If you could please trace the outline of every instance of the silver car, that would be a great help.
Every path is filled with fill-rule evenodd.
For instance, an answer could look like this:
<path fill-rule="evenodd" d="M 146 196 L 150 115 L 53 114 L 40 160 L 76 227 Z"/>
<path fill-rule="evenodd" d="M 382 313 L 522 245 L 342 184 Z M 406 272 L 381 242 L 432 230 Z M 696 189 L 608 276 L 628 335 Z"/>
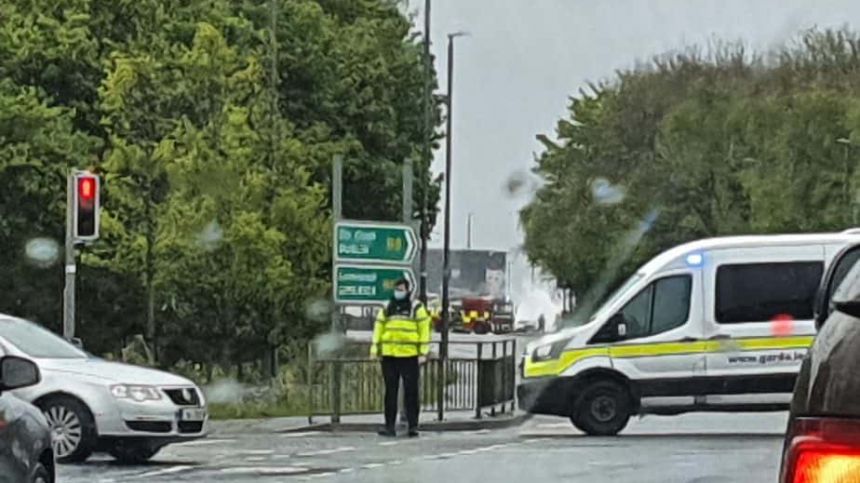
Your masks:
<path fill-rule="evenodd" d="M 105 451 L 123 463 L 139 463 L 148 460 L 167 444 L 192 440 L 205 436 L 208 416 L 203 394 L 195 384 L 184 378 L 165 372 L 96 358 L 39 325 L 22 319 L 0 314 L 0 355 L 15 355 L 28 358 L 38 365 L 42 378 L 39 384 L 14 391 L 17 396 L 32 403 L 42 410 L 52 429 L 55 456 L 59 462 L 79 462 L 85 460 L 95 451 Z"/>

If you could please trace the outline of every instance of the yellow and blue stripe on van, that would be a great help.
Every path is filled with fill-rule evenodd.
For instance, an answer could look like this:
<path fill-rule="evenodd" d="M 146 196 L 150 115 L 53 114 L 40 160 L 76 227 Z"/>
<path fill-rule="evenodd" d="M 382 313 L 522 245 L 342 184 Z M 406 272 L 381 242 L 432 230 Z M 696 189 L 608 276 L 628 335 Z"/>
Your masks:
<path fill-rule="evenodd" d="M 523 374 L 525 378 L 537 377 L 558 376 L 575 364 L 585 359 L 596 357 L 630 358 L 672 355 L 701 354 L 725 352 L 738 353 L 766 350 L 795 349 L 808 348 L 812 344 L 814 336 L 804 336 L 741 338 L 718 340 L 701 340 L 686 342 L 663 342 L 640 344 L 621 344 L 593 346 L 582 348 L 564 350 L 557 359 L 533 361 L 531 353 L 526 357 Z"/>

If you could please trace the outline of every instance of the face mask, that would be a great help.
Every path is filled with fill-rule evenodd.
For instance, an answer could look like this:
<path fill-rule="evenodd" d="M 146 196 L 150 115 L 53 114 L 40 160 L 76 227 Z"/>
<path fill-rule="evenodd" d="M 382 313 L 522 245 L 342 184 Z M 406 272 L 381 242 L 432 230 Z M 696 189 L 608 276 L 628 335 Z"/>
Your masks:
<path fill-rule="evenodd" d="M 395 290 L 394 293 L 394 298 L 397 300 L 403 300 L 407 298 L 408 292 L 403 290 Z"/>

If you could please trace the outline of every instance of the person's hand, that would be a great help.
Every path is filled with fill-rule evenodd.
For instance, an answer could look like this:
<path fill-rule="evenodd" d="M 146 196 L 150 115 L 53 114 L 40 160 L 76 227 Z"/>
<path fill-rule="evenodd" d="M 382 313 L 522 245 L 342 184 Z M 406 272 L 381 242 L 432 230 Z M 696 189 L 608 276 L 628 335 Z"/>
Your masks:
<path fill-rule="evenodd" d="M 427 356 L 422 356 L 419 356 L 418 361 L 419 365 L 424 365 L 427 361 Z"/>

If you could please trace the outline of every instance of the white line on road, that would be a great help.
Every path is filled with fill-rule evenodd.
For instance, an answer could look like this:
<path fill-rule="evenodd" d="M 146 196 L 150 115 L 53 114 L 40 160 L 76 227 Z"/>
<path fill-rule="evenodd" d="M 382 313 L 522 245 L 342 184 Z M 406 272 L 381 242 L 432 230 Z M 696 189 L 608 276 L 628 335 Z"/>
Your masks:
<path fill-rule="evenodd" d="M 153 471 L 146 472 L 141 474 L 131 476 L 134 479 L 142 479 L 151 478 L 164 475 L 176 473 L 188 470 L 194 468 L 190 465 L 180 465 Z"/>
<path fill-rule="evenodd" d="M 239 451 L 235 454 L 242 455 L 270 455 L 274 453 L 274 450 L 241 450 L 243 451 Z"/>
<path fill-rule="evenodd" d="M 281 434 L 281 437 L 288 438 L 296 438 L 317 435 L 322 433 L 319 431 L 307 431 L 307 432 L 285 433 Z"/>
<path fill-rule="evenodd" d="M 390 446 L 398 444 L 398 442 L 396 441 L 386 441 L 388 442 L 383 442 L 379 443 L 379 446 Z"/>
<path fill-rule="evenodd" d="M 245 474 L 276 475 L 289 475 L 308 472 L 308 468 L 295 467 L 289 466 L 291 467 L 229 467 L 220 469 L 220 473 L 225 474 Z"/>
<path fill-rule="evenodd" d="M 177 444 L 177 446 L 187 447 L 192 446 L 203 446 L 221 444 L 231 443 L 237 441 L 234 439 L 204 439 L 206 440 L 201 440 L 182 443 Z"/>
<path fill-rule="evenodd" d="M 319 456 L 323 455 L 327 455 L 344 452 L 354 451 L 357 448 L 353 447 L 340 447 L 338 448 L 321 450 L 298 453 L 296 456 L 301 457 Z"/>
<path fill-rule="evenodd" d="M 366 464 L 362 466 L 362 468 L 367 469 L 372 469 L 382 467 L 384 466 L 384 464 L 378 463 L 369 463 L 371 464 Z"/>

